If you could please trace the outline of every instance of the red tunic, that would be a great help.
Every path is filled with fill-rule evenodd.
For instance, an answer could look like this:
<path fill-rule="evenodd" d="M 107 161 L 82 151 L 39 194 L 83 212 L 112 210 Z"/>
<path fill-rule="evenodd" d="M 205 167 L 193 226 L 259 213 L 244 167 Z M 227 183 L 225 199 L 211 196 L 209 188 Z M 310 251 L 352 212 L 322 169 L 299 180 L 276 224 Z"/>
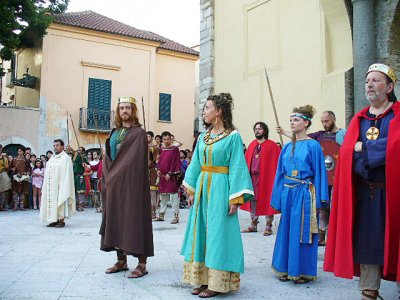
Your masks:
<path fill-rule="evenodd" d="M 170 147 L 166 148 L 168 147 L 161 148 L 161 150 L 158 164 L 158 168 L 161 174 L 159 181 L 158 190 L 161 193 L 178 193 L 178 176 L 180 172 L 181 164 L 179 150 L 179 148 L 175 146 Z M 171 176 L 169 181 L 165 180 L 165 176 L 168 174 Z"/>
<path fill-rule="evenodd" d="M 354 182 L 355 177 L 352 171 L 353 165 L 353 157 L 354 145 L 358 141 L 360 128 L 360 120 L 366 116 L 369 106 L 355 115 L 352 120 L 347 131 L 340 153 L 335 173 L 335 180 L 333 190 L 333 197 L 324 265 L 324 271 L 333 272 L 335 276 L 351 279 L 354 276 L 359 276 L 359 265 L 354 264 L 353 255 L 353 233 L 356 210 L 356 187 Z M 400 184 L 398 184 L 398 170 L 400 170 L 400 121 L 400 103 L 396 102 L 392 106 L 394 117 L 391 121 L 389 127 L 386 155 L 386 208 L 384 253 L 383 278 L 392 281 L 396 280 L 396 274 L 400 266 L 399 254 L 400 222 L 400 203 L 399 199 L 400 191 Z"/>
<path fill-rule="evenodd" d="M 276 143 L 270 140 L 265 140 L 261 145 L 260 158 L 259 165 L 260 167 L 259 172 L 260 176 L 259 181 L 258 191 L 255 191 L 258 198 L 257 200 L 256 213 L 257 216 L 264 215 L 272 215 L 278 213 L 270 207 L 270 203 L 276 170 L 279 157 L 281 150 L 276 144 Z M 258 140 L 254 140 L 249 146 L 245 154 L 245 156 L 248 168 L 251 170 L 251 165 L 253 154 L 259 144 Z M 247 204 L 240 206 L 240 208 L 247 211 L 251 211 L 250 202 L 245 203 Z"/>

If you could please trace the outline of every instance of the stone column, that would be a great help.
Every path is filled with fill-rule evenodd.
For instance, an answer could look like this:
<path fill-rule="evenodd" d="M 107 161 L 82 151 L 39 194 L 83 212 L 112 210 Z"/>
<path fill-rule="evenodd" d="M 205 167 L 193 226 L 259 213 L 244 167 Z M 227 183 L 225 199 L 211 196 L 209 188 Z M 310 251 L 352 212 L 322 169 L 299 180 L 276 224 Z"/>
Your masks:
<path fill-rule="evenodd" d="M 214 0 L 200 0 L 200 9 L 201 13 L 200 28 L 200 48 L 199 77 L 199 106 L 198 110 L 199 120 L 199 131 L 204 131 L 202 124 L 202 109 L 208 96 L 214 92 Z"/>
<path fill-rule="evenodd" d="M 354 112 L 357 112 L 369 104 L 368 103 L 365 98 L 364 89 L 365 75 L 368 68 L 376 59 L 375 13 L 374 0 L 352 0 L 353 10 L 353 43 L 354 77 Z"/>

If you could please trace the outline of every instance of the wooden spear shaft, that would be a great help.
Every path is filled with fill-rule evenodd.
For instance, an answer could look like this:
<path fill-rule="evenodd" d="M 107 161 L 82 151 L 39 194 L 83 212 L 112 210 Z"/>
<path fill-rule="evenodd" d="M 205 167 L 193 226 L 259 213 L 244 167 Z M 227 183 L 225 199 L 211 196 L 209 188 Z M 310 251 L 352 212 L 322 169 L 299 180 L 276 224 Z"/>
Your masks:
<path fill-rule="evenodd" d="M 277 127 L 281 127 L 280 126 L 276 109 L 274 98 L 272 93 L 272 89 L 270 83 L 270 82 L 267 71 L 265 66 L 264 65 L 265 74 L 267 82 L 268 89 L 270 96 L 274 113 L 276 124 Z M 280 132 L 279 134 L 281 145 L 282 146 L 284 145 L 283 142 L 282 134 Z"/>
<path fill-rule="evenodd" d="M 79 152 L 82 159 L 82 164 L 84 161 L 83 152 L 82 154 L 79 150 L 80 147 L 77 135 L 74 124 L 72 117 L 72 116 L 73 115 L 69 114 L 71 120 L 71 124 L 73 128 L 73 130 L 77 144 L 78 148 L 78 154 Z"/>
<path fill-rule="evenodd" d="M 99 131 L 98 122 L 96 117 L 96 111 L 97 111 L 95 108 L 94 115 L 94 119 L 96 130 L 96 134 L 98 139 L 100 150 L 101 152 L 102 150 L 102 146 L 100 138 Z M 100 115 L 98 114 L 97 114 L 98 117 Z"/>
<path fill-rule="evenodd" d="M 145 115 L 144 100 L 142 95 L 142 109 L 143 117 L 144 129 L 146 132 L 146 126 Z"/>
<path fill-rule="evenodd" d="M 70 142 L 69 141 L 69 118 L 68 109 L 67 112 L 67 144 L 68 146 Z"/>

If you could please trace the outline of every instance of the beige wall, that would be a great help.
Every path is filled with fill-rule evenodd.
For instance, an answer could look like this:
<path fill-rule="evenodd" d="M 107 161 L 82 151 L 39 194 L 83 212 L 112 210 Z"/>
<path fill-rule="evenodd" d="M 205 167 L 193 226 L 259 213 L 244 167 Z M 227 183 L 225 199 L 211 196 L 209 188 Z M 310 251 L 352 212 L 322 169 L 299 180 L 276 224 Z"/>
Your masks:
<path fill-rule="evenodd" d="M 345 109 L 344 100 L 344 72 L 352 67 L 351 33 L 345 7 L 343 1 L 313 0 L 261 0 L 257 1 L 243 0 L 238 1 L 220 0 L 215 2 L 215 92 L 229 91 L 234 97 L 234 122 L 242 134 L 246 143 L 253 139 L 252 126 L 258 120 L 264 121 L 269 125 L 272 139 L 279 140 L 275 130 L 275 122 L 264 73 L 264 65 L 267 68 L 277 108 L 278 116 L 282 126 L 288 128 L 289 115 L 293 107 L 311 103 L 317 110 L 317 115 L 311 131 L 322 130 L 318 119 L 322 110 L 332 110 L 336 112 L 339 126 L 344 126 Z"/>
<path fill-rule="evenodd" d="M 14 102 L 16 106 L 39 108 L 40 82 L 41 69 L 42 57 L 41 45 L 37 45 L 32 48 L 22 49 L 16 53 L 16 62 L 17 70 L 16 75 L 17 79 L 23 78 L 23 74 L 26 73 L 27 68 L 29 68 L 29 75 L 38 77 L 35 89 L 30 88 L 15 86 L 15 98 Z"/>
<path fill-rule="evenodd" d="M 88 82 L 89 78 L 112 80 L 112 110 L 116 110 L 117 98 L 121 96 L 134 96 L 138 101 L 140 123 L 143 123 L 141 96 L 144 100 L 147 129 L 159 132 L 166 130 L 171 130 L 186 144 L 192 134 L 194 90 L 194 60 L 179 58 L 173 56 L 156 54 L 157 43 L 140 41 L 112 35 L 53 24 L 50 28 L 43 41 L 43 59 L 40 100 L 41 116 L 40 124 L 41 132 L 39 147 L 44 149 L 50 146 L 53 139 L 59 137 L 66 139 L 67 135 L 67 110 L 72 116 L 76 129 L 79 123 L 79 108 L 88 106 Z M 171 92 L 173 99 L 172 123 L 168 124 L 157 122 L 158 116 L 158 91 Z M 95 133 L 84 133 L 77 130 L 80 145 L 88 147 L 99 144 Z M 70 122 L 69 139 L 73 147 L 77 147 Z M 192 114 L 188 115 L 179 114 L 179 109 L 188 107 Z M 102 134 L 101 139 L 103 144 L 108 134 Z"/>
<path fill-rule="evenodd" d="M 32 153 L 39 154 L 43 154 L 46 152 L 38 152 L 38 135 L 39 113 L 40 115 L 39 109 L 15 107 L 9 106 L 0 106 L 0 144 L 4 146 L 11 144 L 20 144 L 26 147 L 32 147 Z M 54 149 L 52 147 L 48 149 Z"/>
<path fill-rule="evenodd" d="M 194 119 L 195 85 L 195 61 L 161 54 L 157 54 L 156 59 L 156 91 L 154 99 L 154 113 L 155 111 L 153 126 L 148 127 L 156 134 L 160 134 L 164 131 L 167 130 L 174 134 L 176 139 L 183 143 L 183 148 L 191 148 L 193 141 Z M 159 93 L 166 93 L 171 94 L 171 122 L 165 122 L 159 121 Z"/>

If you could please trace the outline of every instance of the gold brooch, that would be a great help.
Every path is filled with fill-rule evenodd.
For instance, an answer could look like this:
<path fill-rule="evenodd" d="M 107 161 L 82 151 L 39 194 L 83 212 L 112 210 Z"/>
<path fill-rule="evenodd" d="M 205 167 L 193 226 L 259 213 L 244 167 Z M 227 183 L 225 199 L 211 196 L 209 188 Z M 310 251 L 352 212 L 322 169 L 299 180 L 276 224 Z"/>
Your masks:
<path fill-rule="evenodd" d="M 378 139 L 380 132 L 378 128 L 374 127 L 370 127 L 367 131 L 366 134 L 366 138 L 369 140 L 374 140 Z"/>

